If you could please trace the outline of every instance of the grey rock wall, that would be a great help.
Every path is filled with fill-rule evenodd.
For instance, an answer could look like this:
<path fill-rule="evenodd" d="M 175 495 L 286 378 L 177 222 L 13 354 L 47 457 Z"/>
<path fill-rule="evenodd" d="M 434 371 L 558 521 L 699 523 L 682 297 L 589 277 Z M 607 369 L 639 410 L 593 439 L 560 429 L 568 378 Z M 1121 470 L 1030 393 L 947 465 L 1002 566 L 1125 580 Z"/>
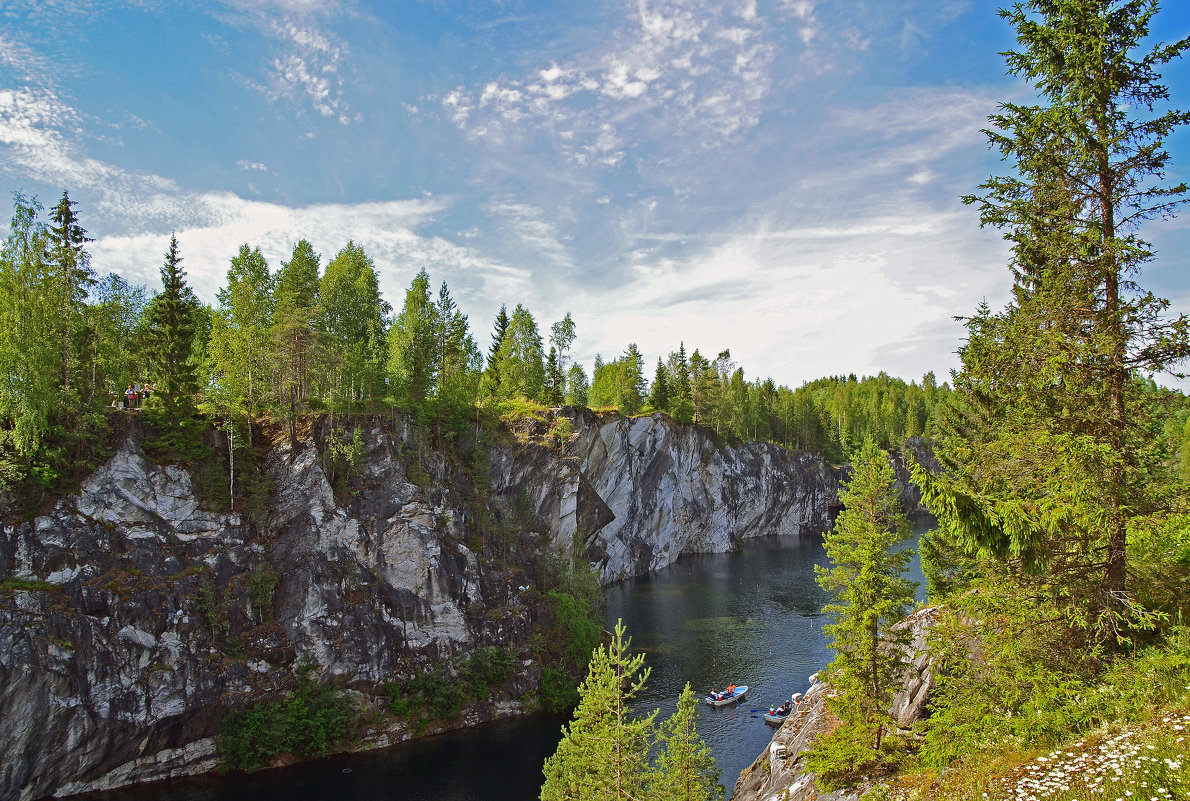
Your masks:
<path fill-rule="evenodd" d="M 284 436 L 265 451 L 264 466 L 273 483 L 266 522 L 254 526 L 239 515 L 205 512 L 184 468 L 153 463 L 132 435 L 93 476 L 31 521 L 4 523 L 0 542 L 0 798 L 37 799 L 210 770 L 216 765 L 212 738 L 225 711 L 279 695 L 292 685 L 295 661 L 307 654 L 323 678 L 351 688 L 366 706 L 382 708 L 381 682 L 411 675 L 482 645 L 509 645 L 521 651 L 524 669 L 505 695 L 465 711 L 456 725 L 470 725 L 524 711 L 521 697 L 535 691 L 538 673 L 529 645 L 541 609 L 520 589 L 533 583 L 535 563 L 553 552 L 569 556 L 578 547 L 607 582 L 663 567 L 685 553 L 731 550 L 745 537 L 804 534 L 826 528 L 837 491 L 837 477 L 819 459 L 769 446 L 720 444 L 705 432 L 657 416 L 629 419 L 566 409 L 488 450 L 490 492 L 474 486 L 453 455 L 427 449 L 401 420 L 358 420 L 367 449 L 345 495 L 336 496 L 314 443 L 331 435 L 328 421 L 317 422 L 295 449 Z M 478 511 L 498 525 L 512 517 L 527 518 L 529 534 L 501 543 L 502 559 L 473 525 Z M 279 577 L 271 608 L 258 614 L 249 603 L 249 579 L 264 569 Z M 395 723 L 369 731 L 365 745 L 380 746 L 413 736 Z"/>
<path fill-rule="evenodd" d="M 760 443 L 722 443 L 703 429 L 677 424 L 661 413 L 632 419 L 566 408 L 558 412 L 572 422 L 574 432 L 559 459 L 512 448 L 493 454 L 492 486 L 504 495 L 526 494 L 541 519 L 546 522 L 558 548 L 578 543 L 605 583 L 649 572 L 673 563 L 682 554 L 732 551 L 743 539 L 765 536 L 803 536 L 824 531 L 830 526 L 830 511 L 837 502 L 839 475 L 819 457 Z"/>

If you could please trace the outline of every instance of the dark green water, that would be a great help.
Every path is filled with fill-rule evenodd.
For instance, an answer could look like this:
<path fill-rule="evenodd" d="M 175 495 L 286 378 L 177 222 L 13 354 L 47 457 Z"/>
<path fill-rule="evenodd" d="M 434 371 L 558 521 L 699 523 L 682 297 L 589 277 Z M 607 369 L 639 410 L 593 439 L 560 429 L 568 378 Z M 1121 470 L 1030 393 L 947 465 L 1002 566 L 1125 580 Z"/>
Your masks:
<path fill-rule="evenodd" d="M 700 694 L 733 682 L 750 686 L 743 705 L 718 709 L 701 706 L 698 727 L 716 757 L 729 793 L 739 773 L 767 746 L 772 734 L 759 712 L 808 687 L 808 677 L 830 660 L 818 613 L 827 599 L 814 582 L 813 565 L 827 563 L 819 540 L 768 539 L 751 541 L 737 553 L 685 557 L 662 571 L 615 585 L 607 590 L 609 627 L 622 618 L 637 650 L 644 650 L 653 674 L 637 708 L 669 715 L 686 681 Z M 90 801 L 282 801 L 528 801 L 538 796 L 542 762 L 558 745 L 562 718 L 535 716 L 404 745 L 385 751 L 341 757 L 256 774 L 174 781 L 86 797 Z M 910 570 L 913 579 L 922 581 L 916 558 Z M 916 527 L 917 534 L 930 529 L 924 522 Z"/>

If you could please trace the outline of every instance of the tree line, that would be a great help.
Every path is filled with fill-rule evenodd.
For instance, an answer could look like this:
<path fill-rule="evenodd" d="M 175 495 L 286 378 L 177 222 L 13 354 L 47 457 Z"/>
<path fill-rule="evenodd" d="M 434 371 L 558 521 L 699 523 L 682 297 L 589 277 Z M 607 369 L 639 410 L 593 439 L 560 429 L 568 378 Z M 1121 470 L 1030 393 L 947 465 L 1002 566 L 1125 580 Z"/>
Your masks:
<path fill-rule="evenodd" d="M 710 358 L 681 344 L 658 362 L 650 382 L 634 342 L 615 360 L 596 356 L 591 375 L 571 357 L 577 326 L 568 312 L 544 333 L 525 305 L 499 309 L 485 355 L 445 281 L 435 291 L 424 269 L 413 278 L 398 310 L 382 296 L 374 262 L 359 244 L 350 241 L 326 262 L 309 241 L 301 240 L 275 270 L 257 247 L 244 244 L 231 260 L 214 305 L 202 304 L 188 284 L 179 240 L 171 236 L 160 268 L 162 291 L 153 294 L 115 274 L 97 275 L 75 204 L 65 191 L 46 219 L 38 200 L 16 192 L 12 222 L 0 256 L 0 480 L 36 476 L 47 484 L 89 454 L 104 423 L 100 408 L 122 399 L 125 386 L 144 383 L 155 388 L 152 404 L 174 420 L 203 413 L 230 426 L 267 416 L 287 423 L 292 435 L 302 414 L 400 408 L 422 423 L 456 431 L 474 417 L 476 405 L 521 399 L 548 406 L 566 404 L 618 410 L 628 415 L 662 411 L 681 422 L 702 425 L 725 437 L 773 442 L 841 460 L 868 435 L 885 447 L 898 447 L 905 438 L 929 433 L 948 388 L 928 373 L 918 385 L 887 376 L 826 378 L 793 390 L 768 380 L 748 380 L 727 349 Z"/>

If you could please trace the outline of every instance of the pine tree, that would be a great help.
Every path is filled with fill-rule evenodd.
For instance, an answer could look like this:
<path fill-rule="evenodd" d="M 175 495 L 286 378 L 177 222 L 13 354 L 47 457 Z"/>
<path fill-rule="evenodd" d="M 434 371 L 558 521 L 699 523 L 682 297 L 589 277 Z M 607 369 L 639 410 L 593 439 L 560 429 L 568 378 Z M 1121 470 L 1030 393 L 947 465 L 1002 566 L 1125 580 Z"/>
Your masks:
<path fill-rule="evenodd" d="M 909 523 L 893 485 L 895 474 L 886 454 L 870 438 L 855 456 L 852 475 L 840 499 L 844 508 L 823 540 L 831 568 L 815 567 L 818 583 L 835 598 L 823 611 L 834 616 L 834 621 L 823 629 L 831 638 L 835 657 L 827 670 L 828 679 L 838 694 L 829 704 L 845 725 L 816 745 L 810 769 L 827 777 L 846 775 L 880 759 L 881 746 L 891 723 L 889 712 L 895 681 L 905 661 L 902 645 L 909 633 L 892 631 L 892 625 L 902 619 L 913 602 L 916 585 L 901 576 L 912 555 L 911 549 L 897 549 L 910 535 Z"/>
<path fill-rule="evenodd" d="M 656 758 L 656 770 L 649 797 L 654 801 L 718 801 L 723 798 L 723 789 L 719 782 L 720 772 L 706 742 L 697 734 L 696 724 L 699 701 L 688 682 L 677 701 L 677 711 L 659 726 L 659 739 L 662 746 Z"/>
<path fill-rule="evenodd" d="M 626 638 L 623 622 L 617 622 L 612 640 L 594 651 L 586 678 L 579 688 L 580 700 L 571 722 L 563 728 L 563 737 L 555 753 L 547 759 L 544 767 L 545 779 L 540 796 L 543 801 L 603 801 L 647 798 L 651 775 L 648 759 L 652 729 L 657 711 L 643 717 L 633 716 L 630 705 L 644 687 L 650 672 L 644 665 L 644 654 L 629 655 L 631 640 Z"/>

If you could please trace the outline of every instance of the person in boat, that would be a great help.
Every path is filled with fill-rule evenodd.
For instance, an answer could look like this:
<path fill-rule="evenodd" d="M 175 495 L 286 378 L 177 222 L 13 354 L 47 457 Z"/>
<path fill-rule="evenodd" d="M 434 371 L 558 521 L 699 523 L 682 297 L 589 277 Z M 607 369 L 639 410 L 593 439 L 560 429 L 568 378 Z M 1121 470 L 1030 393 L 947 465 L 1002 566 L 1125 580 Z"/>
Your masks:
<path fill-rule="evenodd" d="M 773 715 L 777 714 L 777 709 L 772 705 L 770 705 L 769 715 Z"/>
<path fill-rule="evenodd" d="M 728 697 L 733 696 L 735 692 L 736 685 L 732 684 L 727 689 Z"/>

